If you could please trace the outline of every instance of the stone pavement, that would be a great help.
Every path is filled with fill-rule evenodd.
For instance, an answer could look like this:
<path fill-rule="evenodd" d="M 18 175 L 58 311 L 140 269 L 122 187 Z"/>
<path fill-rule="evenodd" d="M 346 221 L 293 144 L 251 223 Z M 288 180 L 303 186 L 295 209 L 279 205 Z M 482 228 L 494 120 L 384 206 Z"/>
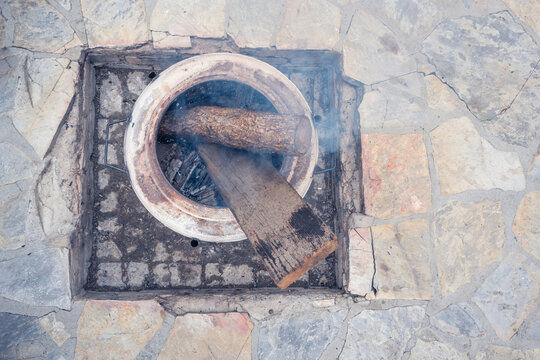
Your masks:
<path fill-rule="evenodd" d="M 540 100 L 540 6 L 537 0 L 385 0 L 376 2 L 347 0 L 206 1 L 134 0 L 127 1 L 73 0 L 7 0 L 0 3 L 0 247 L 0 358 L 12 359 L 166 359 L 171 358 L 350 359 L 540 359 Z M 156 49 L 189 47 L 196 38 L 228 38 L 242 48 L 310 49 L 329 50 L 342 54 L 342 77 L 361 90 L 355 115 L 348 123 L 360 126 L 362 170 L 347 186 L 363 189 L 364 199 L 343 199 L 354 208 L 349 220 L 347 294 L 326 293 L 267 295 L 196 297 L 166 295 L 99 300 L 72 299 L 70 256 L 73 237 L 80 230 L 83 192 L 80 105 L 80 64 L 82 51 L 98 47 L 119 48 L 148 44 Z"/>

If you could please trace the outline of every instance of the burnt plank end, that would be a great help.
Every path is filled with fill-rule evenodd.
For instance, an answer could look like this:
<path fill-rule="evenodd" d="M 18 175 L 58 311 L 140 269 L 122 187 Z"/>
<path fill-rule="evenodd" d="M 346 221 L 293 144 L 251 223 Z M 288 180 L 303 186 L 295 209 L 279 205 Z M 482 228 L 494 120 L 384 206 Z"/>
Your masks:
<path fill-rule="evenodd" d="M 270 162 L 259 155 L 214 144 L 198 144 L 197 147 L 200 155 L 206 163 L 209 172 L 220 193 L 229 207 L 274 281 L 280 289 L 285 289 L 310 269 L 338 248 L 338 238 L 273 166 Z"/>

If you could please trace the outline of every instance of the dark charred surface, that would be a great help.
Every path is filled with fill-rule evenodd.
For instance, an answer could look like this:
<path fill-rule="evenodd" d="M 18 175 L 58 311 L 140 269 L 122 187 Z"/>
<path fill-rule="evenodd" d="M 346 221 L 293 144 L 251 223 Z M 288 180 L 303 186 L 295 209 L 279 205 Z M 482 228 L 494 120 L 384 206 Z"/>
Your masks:
<path fill-rule="evenodd" d="M 97 291 L 178 288 L 213 288 L 220 287 L 237 288 L 276 287 L 248 241 L 218 244 L 185 237 L 170 230 L 150 215 L 139 201 L 131 188 L 127 175 L 101 165 L 105 141 L 104 129 L 107 122 L 128 117 L 139 94 L 130 92 L 127 85 L 128 77 L 136 73 L 145 84 L 151 81 L 152 73 L 159 74 L 158 70 L 135 70 L 97 67 L 96 72 L 96 125 L 94 133 L 94 174 L 93 227 L 92 231 L 94 242 L 88 280 L 86 288 Z M 305 198 L 320 218 L 333 229 L 336 215 L 334 193 L 337 119 L 333 109 L 333 85 L 330 70 L 323 64 L 312 65 L 309 69 L 289 65 L 276 57 L 274 65 L 288 76 L 298 87 L 312 108 L 319 139 L 319 157 L 312 185 Z M 336 287 L 335 256 L 332 254 L 291 287 Z M 111 74 L 118 76 L 121 84 L 122 111 L 105 117 L 99 113 L 103 86 Z M 261 99 L 249 91 L 237 93 L 237 86 L 233 83 L 224 91 L 235 96 L 241 104 L 251 102 L 251 106 L 260 106 L 260 110 L 268 110 L 266 99 Z M 124 123 L 111 127 L 111 147 L 117 158 L 116 164 L 122 167 Z M 173 154 L 179 150 L 172 150 L 173 144 L 158 144 L 158 154 Z M 202 89 L 192 89 L 194 97 L 208 100 L 208 88 Z M 194 185 L 199 187 L 204 180 L 203 171 L 199 171 L 197 181 Z M 105 244 L 113 244 L 118 250 L 103 251 Z M 280 157 L 272 156 L 274 166 L 280 167 Z M 143 279 L 141 285 L 134 285 L 134 278 L 139 276 Z M 132 269 L 144 267 L 148 270 L 137 273 Z M 224 98 L 211 99 L 216 102 L 231 101 Z M 219 199 L 214 198 L 215 205 L 222 205 Z M 183 106 L 195 106 L 186 102 Z"/>
<path fill-rule="evenodd" d="M 308 237 L 309 236 L 322 236 L 326 233 L 323 228 L 323 224 L 320 219 L 315 216 L 309 207 L 303 206 L 292 214 L 290 221 L 290 225 L 297 231 L 299 235 Z"/>

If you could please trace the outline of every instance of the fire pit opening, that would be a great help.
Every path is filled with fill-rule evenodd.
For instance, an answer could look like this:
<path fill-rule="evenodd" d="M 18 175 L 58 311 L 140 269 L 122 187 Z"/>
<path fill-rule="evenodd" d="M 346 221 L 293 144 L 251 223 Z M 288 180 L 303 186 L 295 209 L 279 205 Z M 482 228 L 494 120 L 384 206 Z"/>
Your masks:
<path fill-rule="evenodd" d="M 100 293 L 162 290 L 212 292 L 222 289 L 237 289 L 242 292 L 277 288 L 249 242 L 241 239 L 209 241 L 203 237 L 182 235 L 157 220 L 138 198 L 126 170 L 125 147 L 126 131 L 139 99 L 148 86 L 160 81 L 171 66 L 185 60 L 190 60 L 202 54 L 242 52 L 223 41 L 199 40 L 190 49 L 172 51 L 158 50 L 146 46 L 131 50 L 93 49 L 86 53 L 83 66 L 82 101 L 81 118 L 87 128 L 84 137 L 86 152 L 85 165 L 87 188 L 83 201 L 84 217 L 80 237 L 73 240 L 71 259 L 74 294 L 84 288 L 87 293 Z M 303 187 L 304 199 L 338 236 L 341 248 L 312 269 L 289 287 L 293 292 L 305 289 L 342 289 L 347 263 L 346 216 L 350 206 L 347 199 L 354 196 L 341 194 L 355 188 L 343 183 L 361 164 L 341 159 L 340 143 L 352 144 L 359 134 L 353 134 L 349 125 L 342 127 L 341 121 L 354 122 L 359 94 L 341 79 L 338 55 L 325 51 L 248 50 L 243 54 L 274 67 L 303 99 L 315 129 L 318 154 L 310 169 L 308 182 L 297 180 Z M 282 114 L 289 109 L 280 98 L 288 91 L 275 84 L 276 92 L 263 91 L 258 83 L 222 76 L 196 81 L 173 93 L 164 105 L 155 124 L 154 150 L 157 171 L 174 194 L 219 214 L 229 212 L 189 141 L 170 141 L 158 138 L 159 121 L 177 110 L 200 106 L 216 106 Z M 298 166 L 294 156 L 267 154 L 275 168 L 294 179 L 294 167 Z M 104 165 L 107 152 L 107 163 L 115 168 Z"/>
<path fill-rule="evenodd" d="M 225 203 L 216 188 L 194 146 L 186 139 L 171 139 L 159 136 L 159 130 L 156 144 L 157 155 L 160 167 L 170 184 L 182 195 L 200 204 L 216 207 L 226 207 Z M 216 80 L 201 83 L 190 88 L 178 96 L 165 111 L 164 118 L 170 117 L 174 118 L 180 111 L 194 108 L 198 106 L 215 106 L 227 108 L 237 108 L 270 113 L 277 113 L 276 109 L 268 99 L 258 91 L 249 86 L 239 82 L 224 80 Z M 279 170 L 283 162 L 283 155 L 275 153 L 269 153 L 264 155 L 271 161 L 275 168 Z"/>

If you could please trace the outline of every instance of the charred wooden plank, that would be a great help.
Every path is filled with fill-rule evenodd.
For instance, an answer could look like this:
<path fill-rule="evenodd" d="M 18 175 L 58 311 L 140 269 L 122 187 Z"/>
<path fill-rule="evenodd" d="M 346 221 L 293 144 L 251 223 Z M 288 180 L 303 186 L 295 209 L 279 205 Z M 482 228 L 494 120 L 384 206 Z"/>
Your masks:
<path fill-rule="evenodd" d="M 199 154 L 206 164 L 209 173 L 224 199 L 278 287 L 284 289 L 338 248 L 338 238 L 272 165 L 269 161 L 259 155 L 214 144 L 197 144 Z"/>
<path fill-rule="evenodd" d="M 179 110 L 167 113 L 163 120 L 158 133 L 158 139 L 168 140 L 185 137 L 192 137 L 206 142 L 220 144 L 235 148 L 253 151 L 277 153 L 287 155 L 296 155 L 305 153 L 309 148 L 311 140 L 311 125 L 309 119 L 302 115 L 284 115 L 233 108 L 225 108 L 210 106 L 203 106 L 190 109 Z"/>

